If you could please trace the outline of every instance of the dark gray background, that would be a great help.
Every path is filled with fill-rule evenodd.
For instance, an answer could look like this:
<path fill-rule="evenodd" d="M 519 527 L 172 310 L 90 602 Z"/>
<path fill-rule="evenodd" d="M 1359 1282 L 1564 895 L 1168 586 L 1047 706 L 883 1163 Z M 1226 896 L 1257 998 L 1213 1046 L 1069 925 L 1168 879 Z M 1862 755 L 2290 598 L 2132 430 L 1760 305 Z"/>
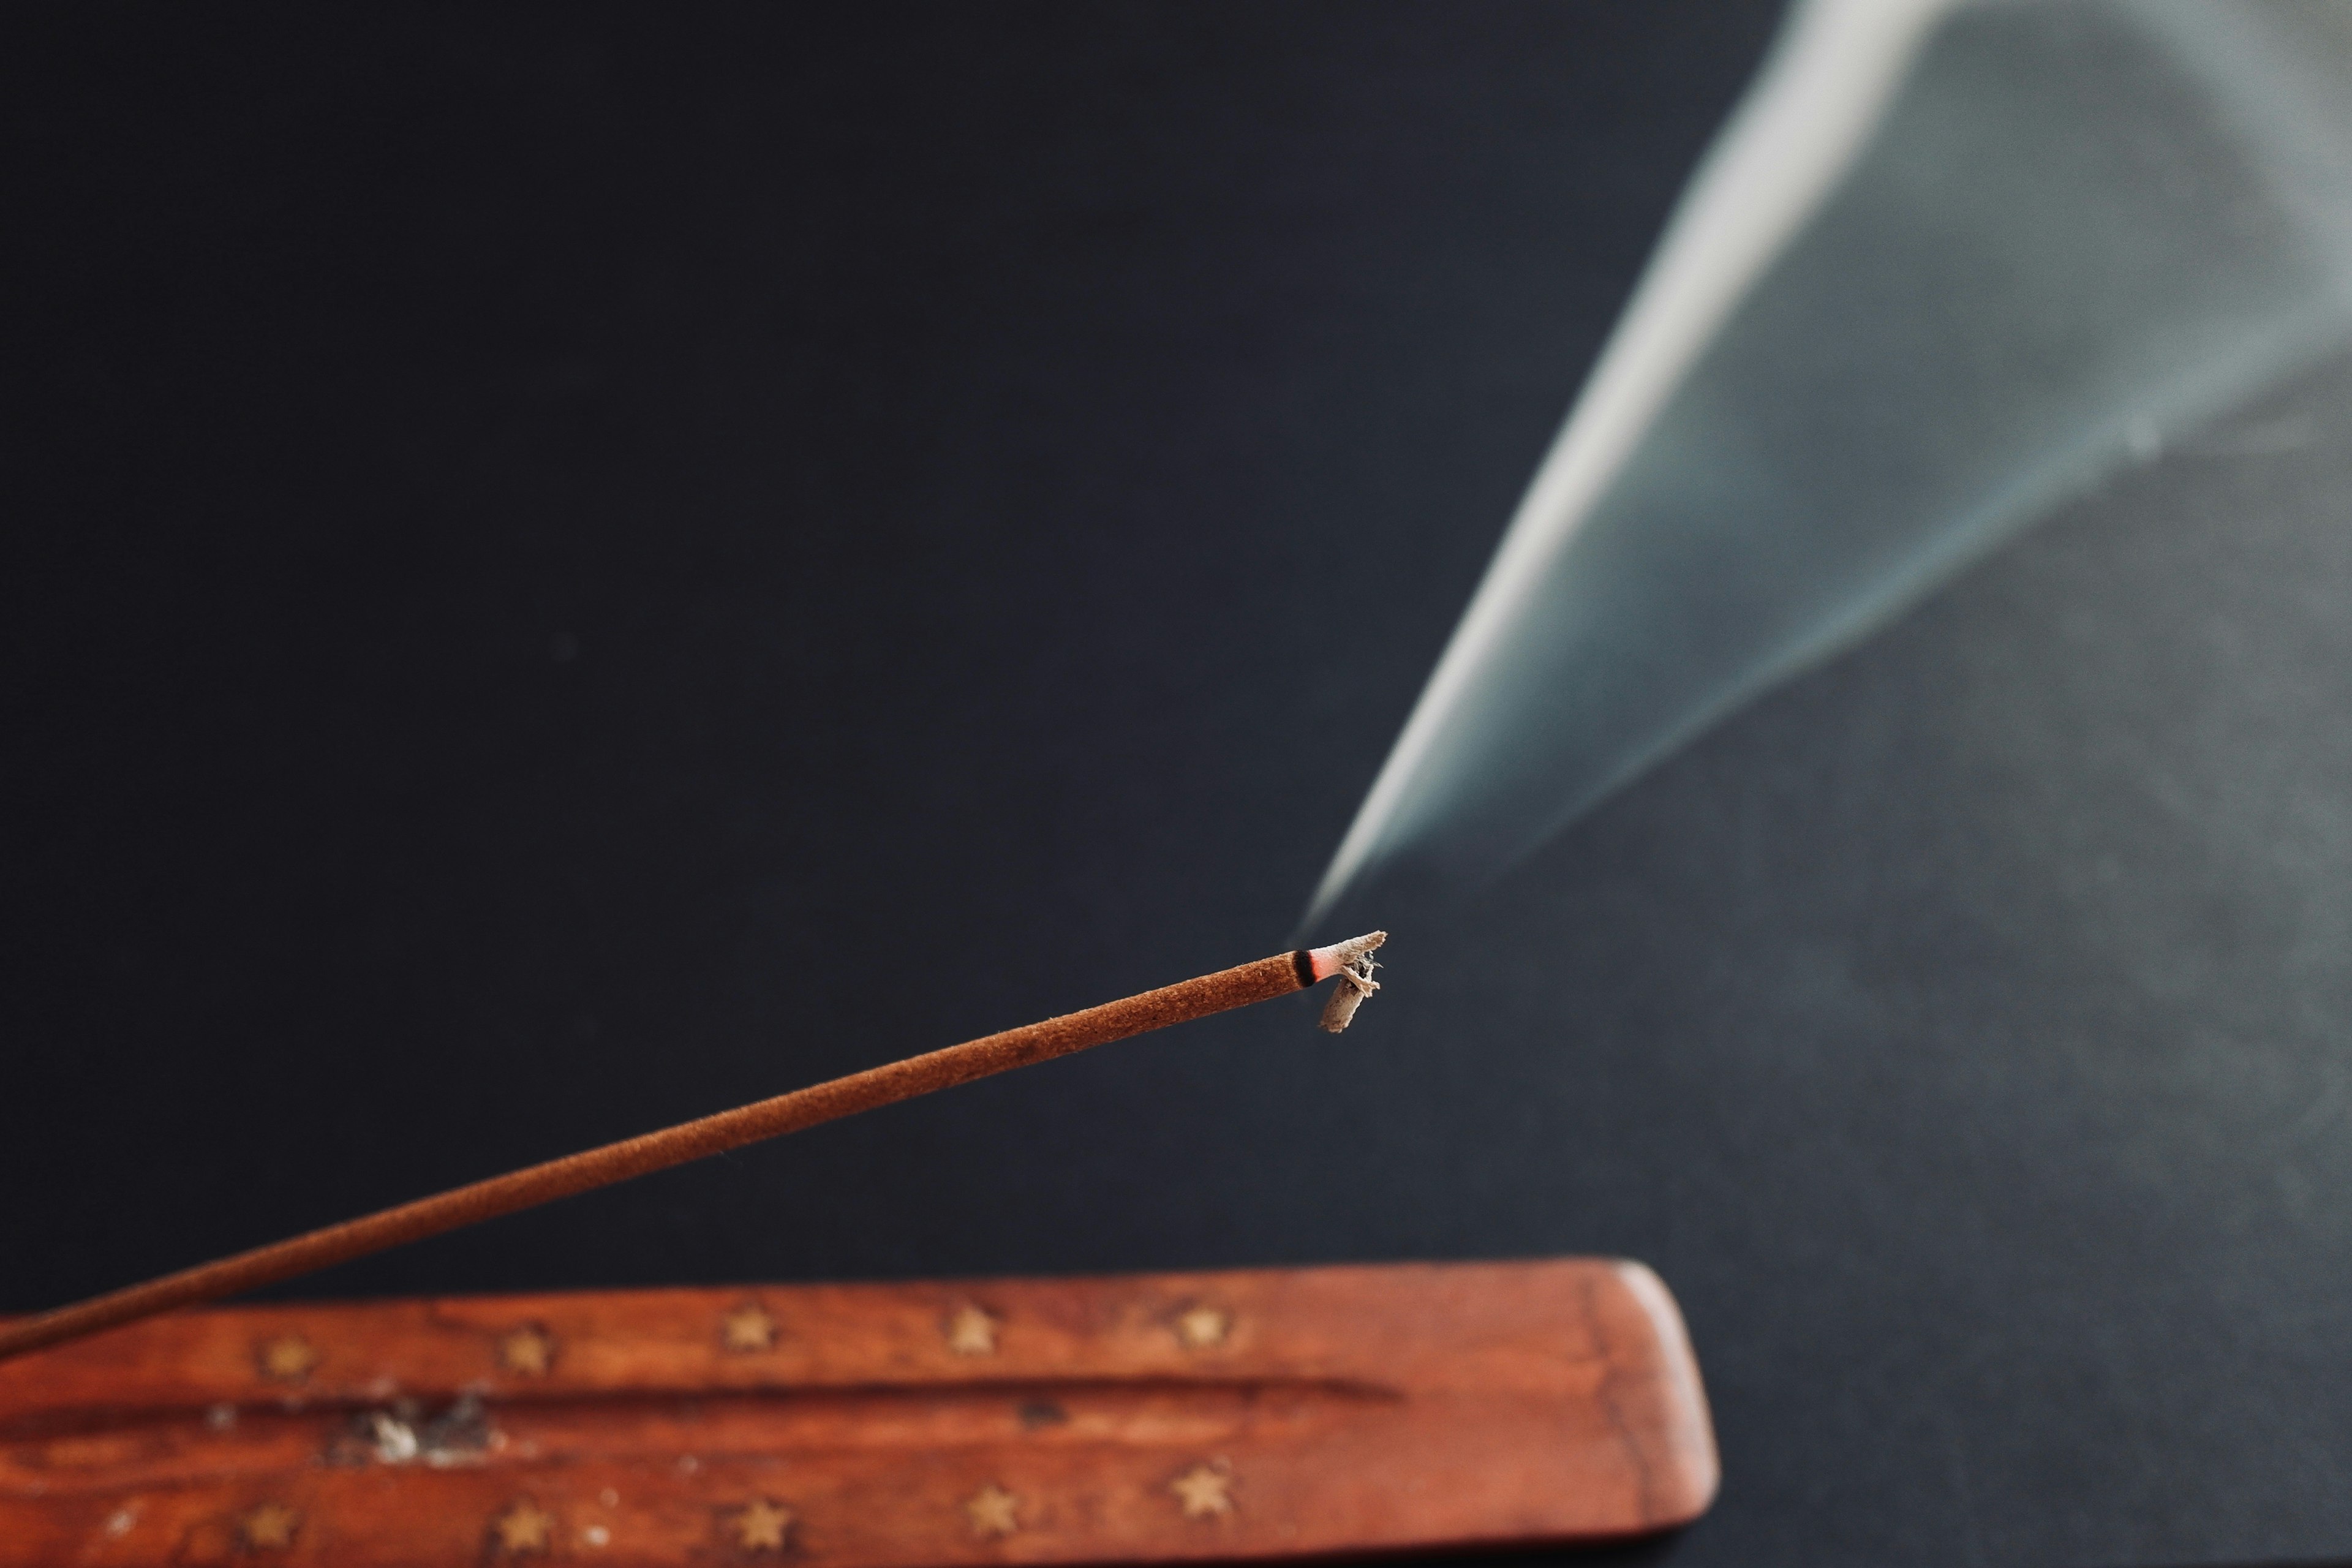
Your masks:
<path fill-rule="evenodd" d="M 1282 944 L 1700 150 L 1761 52 L 1773 6 L 949 7 L 593 22 L 572 15 L 10 24 L 0 62 L 8 199 L 0 230 L 0 507 L 5 507 L 0 1310 L 31 1309 L 503 1168 L 1256 954 Z M 1651 1555 L 1683 1563 L 2193 1562 L 2352 1552 L 2352 369 L 2340 367 L 2073 507 L 1882 637 L 1733 721 L 1466 904 L 1370 910 L 1397 931 L 1388 993 L 1338 1042 L 1290 1003 L 1153 1037 L 346 1268 L 299 1287 L 317 1295 L 1614 1251 L 1654 1263 L 1685 1306 L 1717 1408 L 1727 1479 L 1715 1514 Z"/>

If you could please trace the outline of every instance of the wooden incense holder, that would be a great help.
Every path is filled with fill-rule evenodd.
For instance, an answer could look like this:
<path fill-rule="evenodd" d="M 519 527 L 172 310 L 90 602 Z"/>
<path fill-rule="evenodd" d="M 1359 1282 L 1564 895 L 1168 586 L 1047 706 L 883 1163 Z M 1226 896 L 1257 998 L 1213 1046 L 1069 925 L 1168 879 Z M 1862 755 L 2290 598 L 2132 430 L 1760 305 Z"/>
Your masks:
<path fill-rule="evenodd" d="M 1349 1267 L 1076 1279 L 619 1291 L 186 1310 L 0 1364 L 0 1564 L 280 1563 L 414 1568 L 532 1558 L 660 1565 L 778 1560 L 887 1568 L 1001 1562 L 1143 1563 L 1566 1542 L 1624 1536 L 1685 1524 L 1710 1502 L 1717 1467 L 1706 1401 L 1677 1310 L 1657 1278 L 1637 1263 L 1569 1258 L 1511 1263 Z"/>

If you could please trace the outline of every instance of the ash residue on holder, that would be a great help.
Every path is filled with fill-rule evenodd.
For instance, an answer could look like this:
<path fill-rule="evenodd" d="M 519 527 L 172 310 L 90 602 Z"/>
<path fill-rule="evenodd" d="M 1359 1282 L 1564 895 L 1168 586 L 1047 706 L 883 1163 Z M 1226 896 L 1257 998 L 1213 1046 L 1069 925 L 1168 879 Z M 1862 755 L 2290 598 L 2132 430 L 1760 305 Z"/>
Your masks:
<path fill-rule="evenodd" d="M 416 1400 L 396 1400 L 387 1408 L 360 1411 L 331 1439 L 324 1458 L 329 1465 L 346 1466 L 423 1464 L 436 1468 L 482 1463 L 495 1437 L 484 1403 L 476 1394 L 465 1394 L 439 1415 L 420 1421 L 425 1409 Z"/>

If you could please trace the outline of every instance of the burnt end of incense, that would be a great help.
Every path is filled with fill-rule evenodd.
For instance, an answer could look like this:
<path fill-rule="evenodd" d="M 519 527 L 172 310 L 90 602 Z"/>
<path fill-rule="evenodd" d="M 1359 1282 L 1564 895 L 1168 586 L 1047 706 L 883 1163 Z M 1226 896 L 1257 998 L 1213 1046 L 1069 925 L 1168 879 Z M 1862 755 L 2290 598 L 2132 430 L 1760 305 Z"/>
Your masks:
<path fill-rule="evenodd" d="M 1376 931 L 1334 946 L 1283 954 L 893 1063 L 640 1136 L 503 1174 L 0 1326 L 0 1359 L 179 1307 L 240 1293 L 400 1245 L 878 1107 L 1170 1026 L 1290 994 L 1334 975 L 1341 984 L 1321 1023 L 1333 1033 L 1345 1026 L 1362 999 L 1377 988 L 1369 954 L 1386 940 Z"/>
<path fill-rule="evenodd" d="M 1349 1026 L 1363 1002 L 1381 988 L 1371 974 L 1380 965 L 1370 956 L 1385 943 L 1387 932 L 1376 931 L 1315 952 L 1317 972 L 1334 973 L 1339 982 L 1323 1010 L 1319 1026 L 1328 1033 L 1339 1034 Z"/>

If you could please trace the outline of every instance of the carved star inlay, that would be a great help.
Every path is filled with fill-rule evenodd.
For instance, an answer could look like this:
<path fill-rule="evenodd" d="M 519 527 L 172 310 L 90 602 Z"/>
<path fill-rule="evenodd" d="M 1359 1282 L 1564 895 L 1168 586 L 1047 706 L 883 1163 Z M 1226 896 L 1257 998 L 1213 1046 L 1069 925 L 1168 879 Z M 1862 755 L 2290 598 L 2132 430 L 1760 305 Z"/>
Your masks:
<path fill-rule="evenodd" d="M 965 1501 L 964 1507 L 974 1536 L 981 1539 L 992 1539 L 1010 1535 L 1019 1528 L 1018 1512 L 1019 1500 L 1017 1496 L 994 1484 L 990 1484 Z"/>
<path fill-rule="evenodd" d="M 502 1513 L 492 1519 L 491 1527 L 497 1549 L 502 1552 L 518 1555 L 548 1552 L 556 1520 L 528 1498 L 514 1502 Z"/>
<path fill-rule="evenodd" d="M 1211 1464 L 1199 1465 L 1170 1483 L 1170 1490 L 1179 1500 L 1185 1518 L 1213 1518 L 1229 1514 L 1234 1506 L 1230 1494 L 1231 1470 L 1223 1459 Z"/>
<path fill-rule="evenodd" d="M 319 1352 L 299 1334 L 288 1334 L 272 1339 L 258 1346 L 256 1352 L 257 1364 L 264 1376 L 276 1381 L 297 1383 L 304 1381 L 320 1361 Z"/>
<path fill-rule="evenodd" d="M 722 1316 L 721 1337 L 723 1347 L 730 1352 L 758 1352 L 774 1348 L 778 1331 L 776 1321 L 757 1303 L 747 1303 Z"/>
<path fill-rule="evenodd" d="M 499 1363 L 507 1371 L 527 1376 L 544 1376 L 550 1372 L 556 1353 L 556 1342 L 545 1329 L 534 1324 L 512 1330 L 500 1337 L 498 1343 Z"/>
<path fill-rule="evenodd" d="M 1223 1343 L 1229 1334 L 1233 1321 L 1232 1314 L 1219 1308 L 1202 1304 L 1188 1308 L 1174 1321 L 1179 1342 L 1187 1349 L 1213 1348 Z"/>
<path fill-rule="evenodd" d="M 748 1552 L 773 1551 L 780 1553 L 786 1551 L 794 1517 L 791 1510 L 769 1500 L 760 1499 L 732 1516 L 731 1524 L 739 1549 Z"/>
<path fill-rule="evenodd" d="M 967 1303 L 957 1308 L 948 1320 L 945 1329 L 947 1343 L 953 1353 L 973 1356 L 995 1354 L 998 1319 L 978 1306 Z"/>
<path fill-rule="evenodd" d="M 240 1534 L 244 1546 L 249 1550 L 281 1550 L 290 1548 L 300 1521 L 300 1516 L 286 1505 L 273 1501 L 264 1503 L 244 1515 L 240 1521 Z"/>

